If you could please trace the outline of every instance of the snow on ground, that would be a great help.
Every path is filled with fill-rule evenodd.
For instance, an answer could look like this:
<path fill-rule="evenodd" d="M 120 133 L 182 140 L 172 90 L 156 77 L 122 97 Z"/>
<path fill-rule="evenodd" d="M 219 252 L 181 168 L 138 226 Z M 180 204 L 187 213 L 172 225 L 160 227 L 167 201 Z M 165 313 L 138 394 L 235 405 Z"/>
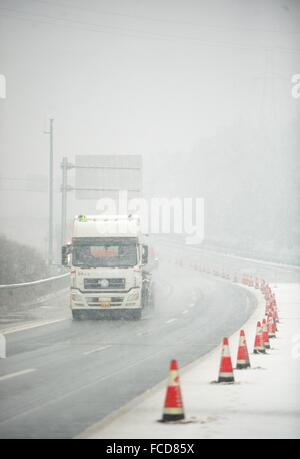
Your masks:
<path fill-rule="evenodd" d="M 278 284 L 275 289 L 281 320 L 277 339 L 272 341 L 272 348 L 267 355 L 252 356 L 256 322 L 264 317 L 265 301 L 260 293 L 255 293 L 258 297 L 258 308 L 244 327 L 251 356 L 252 369 L 235 372 L 237 384 L 231 385 L 209 384 L 218 377 L 221 348 L 215 350 L 203 358 L 181 371 L 181 384 L 184 400 L 186 419 L 191 423 L 163 424 L 156 421 L 161 417 L 165 392 L 165 382 L 127 406 L 117 413 L 93 427 L 82 435 L 86 438 L 107 438 L 111 439 L 134 438 L 163 438 L 167 439 L 202 438 L 210 439 L 217 438 L 300 438 L 300 284 Z M 236 362 L 239 332 L 229 339 L 234 366 Z M 168 372 L 166 367 L 166 378 Z"/>

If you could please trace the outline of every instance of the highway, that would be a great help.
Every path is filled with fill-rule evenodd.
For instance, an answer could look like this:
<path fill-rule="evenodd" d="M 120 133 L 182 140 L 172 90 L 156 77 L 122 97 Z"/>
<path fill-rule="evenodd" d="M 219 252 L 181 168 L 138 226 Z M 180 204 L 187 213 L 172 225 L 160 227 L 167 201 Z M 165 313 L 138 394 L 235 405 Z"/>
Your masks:
<path fill-rule="evenodd" d="M 280 282 L 291 282 L 300 283 L 300 267 L 276 263 L 268 262 L 263 260 L 252 258 L 245 258 L 232 254 L 219 251 L 215 251 L 211 249 L 205 249 L 200 246 L 198 247 L 186 245 L 164 238 L 160 237 L 156 239 L 156 244 L 159 248 L 160 255 L 166 259 L 170 258 L 175 262 L 179 260 L 185 266 L 189 266 L 192 264 L 199 267 L 208 267 L 211 271 L 216 269 L 221 274 L 222 272 L 229 273 L 232 277 L 236 275 L 240 278 L 245 274 L 255 277 L 259 277 L 273 283 Z"/>
<path fill-rule="evenodd" d="M 166 378 L 170 358 L 177 358 L 181 367 L 195 360 L 217 345 L 224 335 L 230 335 L 249 317 L 255 306 L 252 296 L 245 290 L 228 282 L 201 275 L 193 269 L 162 262 L 155 274 L 156 288 L 156 309 L 154 313 L 147 313 L 140 322 L 120 321 L 94 321 L 72 322 L 68 308 L 68 292 L 63 292 L 54 297 L 49 297 L 43 306 L 35 309 L 23 317 L 18 316 L 15 323 L 11 317 L 8 325 L 3 317 L 1 327 L 7 331 L 7 359 L 0 361 L 0 438 L 73 438 L 92 425 Z"/>

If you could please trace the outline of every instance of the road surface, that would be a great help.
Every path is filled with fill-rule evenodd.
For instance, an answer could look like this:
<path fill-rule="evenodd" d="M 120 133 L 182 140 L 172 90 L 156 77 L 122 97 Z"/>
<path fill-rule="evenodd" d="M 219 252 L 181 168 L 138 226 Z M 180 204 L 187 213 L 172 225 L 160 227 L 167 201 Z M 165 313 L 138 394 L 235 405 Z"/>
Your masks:
<path fill-rule="evenodd" d="M 120 321 L 72 322 L 67 306 L 68 293 L 64 292 L 56 297 L 49 297 L 42 308 L 33 309 L 24 319 L 19 315 L 14 323 L 12 316 L 8 325 L 2 317 L 2 327 L 12 331 L 6 335 L 8 359 L 0 361 L 0 438 L 72 438 L 165 378 L 167 375 L 169 360 L 176 357 L 182 367 L 198 358 L 217 345 L 224 335 L 230 335 L 249 317 L 255 305 L 248 292 L 225 281 L 202 276 L 190 268 L 161 263 L 156 275 L 156 313 L 146 315 L 140 322 Z"/>

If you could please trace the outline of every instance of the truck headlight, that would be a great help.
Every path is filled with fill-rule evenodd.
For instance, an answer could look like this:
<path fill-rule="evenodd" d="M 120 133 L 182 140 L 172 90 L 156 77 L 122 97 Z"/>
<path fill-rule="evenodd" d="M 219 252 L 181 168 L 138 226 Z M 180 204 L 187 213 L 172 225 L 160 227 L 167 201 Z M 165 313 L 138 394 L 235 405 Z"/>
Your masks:
<path fill-rule="evenodd" d="M 72 293 L 72 301 L 76 303 L 83 303 L 82 296 L 76 293 Z"/>
<path fill-rule="evenodd" d="M 130 293 L 129 294 L 127 298 L 127 302 L 134 302 L 138 300 L 140 295 L 139 292 L 140 291 L 135 290 L 137 291 L 134 291 Z"/>

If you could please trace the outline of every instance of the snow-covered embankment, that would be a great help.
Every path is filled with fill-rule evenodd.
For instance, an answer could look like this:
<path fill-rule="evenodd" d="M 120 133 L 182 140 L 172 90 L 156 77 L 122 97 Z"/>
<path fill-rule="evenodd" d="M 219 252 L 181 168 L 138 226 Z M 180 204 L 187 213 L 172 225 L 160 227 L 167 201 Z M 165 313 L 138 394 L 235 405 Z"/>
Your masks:
<path fill-rule="evenodd" d="M 211 380 L 217 380 L 220 361 L 220 347 L 203 358 L 181 371 L 181 383 L 187 420 L 192 422 L 173 424 L 163 424 L 156 422 L 161 416 L 166 387 L 160 385 L 106 420 L 93 427 L 82 435 L 86 438 L 168 438 L 172 439 L 197 438 L 300 438 L 300 284 L 279 284 L 273 287 L 276 295 L 280 316 L 279 332 L 276 339 L 271 342 L 272 348 L 267 355 L 252 355 L 257 320 L 263 319 L 265 308 L 265 301 L 260 292 L 258 294 L 258 308 L 244 327 L 251 356 L 252 369 L 235 371 L 236 385 L 224 385 L 210 384 Z M 239 332 L 230 338 L 232 359 L 235 365 L 238 346 Z"/>

